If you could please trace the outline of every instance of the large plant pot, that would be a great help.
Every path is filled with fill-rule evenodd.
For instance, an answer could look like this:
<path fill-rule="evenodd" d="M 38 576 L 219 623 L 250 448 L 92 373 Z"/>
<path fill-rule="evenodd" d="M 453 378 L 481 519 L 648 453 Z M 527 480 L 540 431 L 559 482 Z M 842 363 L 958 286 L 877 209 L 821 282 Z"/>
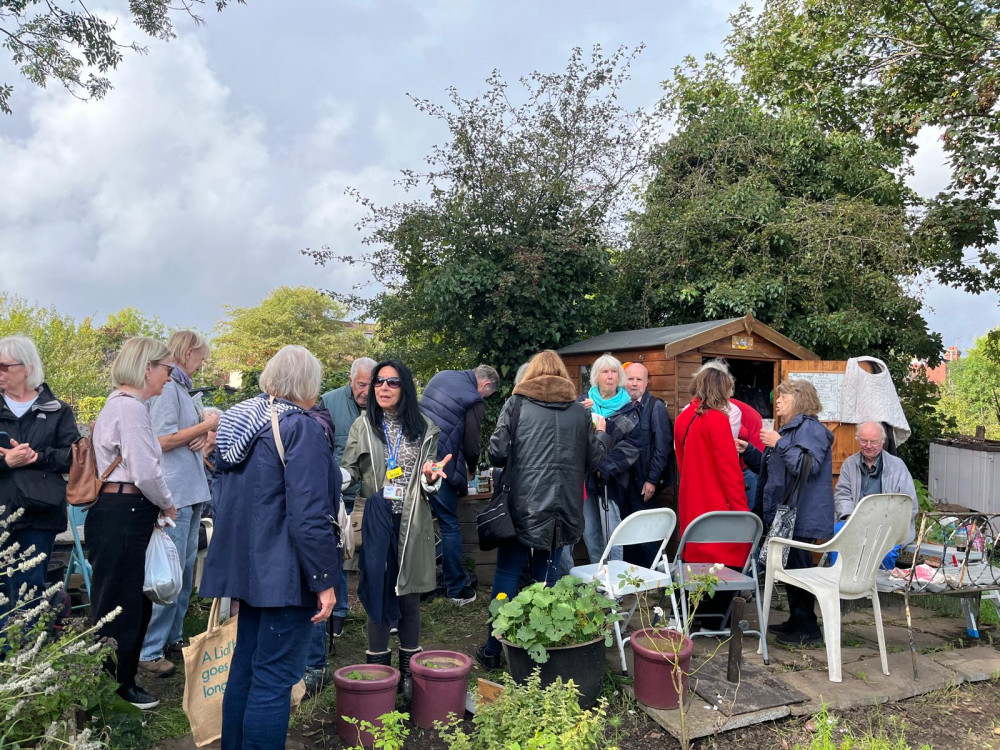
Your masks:
<path fill-rule="evenodd" d="M 680 699 L 674 680 L 675 646 L 680 641 L 680 649 L 676 656 L 680 670 L 681 694 L 686 693 L 693 645 L 691 639 L 676 631 L 659 628 L 644 628 L 634 632 L 630 640 L 634 657 L 634 687 L 636 700 L 643 705 L 659 709 L 676 709 Z"/>
<path fill-rule="evenodd" d="M 510 673 L 515 682 L 523 684 L 536 667 L 540 668 L 541 686 L 547 686 L 560 677 L 565 682 L 572 678 L 580 693 L 579 698 L 579 705 L 585 709 L 592 707 L 600 696 L 603 680 L 606 648 L 604 642 L 606 638 L 602 636 L 587 643 L 560 647 L 548 648 L 549 660 L 543 664 L 538 664 L 532 660 L 526 649 L 502 640 Z"/>
<path fill-rule="evenodd" d="M 369 721 L 375 726 L 381 726 L 379 717 L 394 710 L 397 685 L 400 678 L 400 671 L 390 666 L 371 664 L 357 664 L 343 667 L 334 671 L 333 680 L 336 687 L 337 735 L 347 747 L 355 747 L 358 743 L 358 728 L 345 721 L 343 717 L 357 718 L 358 722 Z M 374 745 L 374 739 L 370 733 L 362 731 L 360 741 L 366 748 Z"/>
<path fill-rule="evenodd" d="M 472 659 L 464 653 L 444 650 L 433 650 L 415 654 L 410 661 L 413 679 L 412 720 L 415 725 L 424 729 L 432 729 L 435 721 L 447 722 L 451 713 L 461 720 L 465 714 L 468 676 L 472 667 Z"/>

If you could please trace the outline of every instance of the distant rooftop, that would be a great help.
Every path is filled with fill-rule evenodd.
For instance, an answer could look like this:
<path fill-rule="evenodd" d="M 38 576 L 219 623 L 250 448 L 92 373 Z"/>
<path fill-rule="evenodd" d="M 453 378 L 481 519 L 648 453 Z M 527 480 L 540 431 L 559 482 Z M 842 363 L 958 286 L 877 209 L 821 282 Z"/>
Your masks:
<path fill-rule="evenodd" d="M 720 320 L 691 323 L 671 326 L 605 333 L 597 336 L 568 346 L 558 350 L 559 355 L 566 355 L 598 353 L 664 346 L 677 341 L 729 324 L 743 320 L 743 318 L 730 318 Z"/>

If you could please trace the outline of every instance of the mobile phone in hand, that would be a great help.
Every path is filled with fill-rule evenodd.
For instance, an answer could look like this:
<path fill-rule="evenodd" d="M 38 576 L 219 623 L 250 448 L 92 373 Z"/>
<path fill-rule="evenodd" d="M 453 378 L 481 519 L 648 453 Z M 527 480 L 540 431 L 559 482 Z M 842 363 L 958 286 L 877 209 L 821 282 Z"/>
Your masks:
<path fill-rule="evenodd" d="M 12 447 L 9 434 L 0 430 L 0 448 L 7 449 L 11 449 Z"/>

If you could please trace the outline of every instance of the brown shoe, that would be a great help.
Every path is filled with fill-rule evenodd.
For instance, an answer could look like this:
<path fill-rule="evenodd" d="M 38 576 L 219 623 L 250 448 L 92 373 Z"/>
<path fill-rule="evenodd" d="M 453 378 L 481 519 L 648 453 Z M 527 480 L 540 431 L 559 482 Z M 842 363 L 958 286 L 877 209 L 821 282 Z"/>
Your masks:
<path fill-rule="evenodd" d="M 179 641 L 167 645 L 164 650 L 166 656 L 173 655 L 182 655 L 184 646 L 185 645 L 183 641 Z"/>
<path fill-rule="evenodd" d="M 166 677 L 172 675 L 176 670 L 175 665 L 165 658 L 161 657 L 154 660 L 148 661 L 139 661 L 139 668 L 152 676 L 161 677 Z"/>

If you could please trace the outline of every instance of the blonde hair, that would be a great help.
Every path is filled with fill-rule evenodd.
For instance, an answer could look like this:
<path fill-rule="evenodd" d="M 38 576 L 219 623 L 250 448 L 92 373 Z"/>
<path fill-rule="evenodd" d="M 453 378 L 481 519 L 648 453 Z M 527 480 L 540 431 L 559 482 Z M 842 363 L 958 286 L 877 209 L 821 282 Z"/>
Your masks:
<path fill-rule="evenodd" d="M 520 382 L 543 376 L 558 376 L 572 382 L 566 366 L 559 355 L 554 350 L 543 350 L 532 357 L 527 364 L 527 367 Z"/>
<path fill-rule="evenodd" d="M 172 333 L 167 342 L 166 345 L 174 362 L 179 365 L 185 364 L 188 351 L 193 350 L 208 350 L 208 344 L 203 335 L 195 331 L 189 330 L 180 330 Z"/>
<path fill-rule="evenodd" d="M 44 371 L 38 350 L 33 341 L 25 336 L 12 336 L 0 340 L 0 356 L 10 357 L 25 366 L 27 378 L 26 385 L 29 389 L 37 389 L 42 383 L 44 379 Z"/>
<path fill-rule="evenodd" d="M 734 381 L 727 369 L 708 363 L 699 369 L 693 379 L 691 387 L 691 396 L 701 402 L 696 411 L 700 414 L 710 409 L 727 412 L 729 408 L 729 398 L 733 391 Z"/>
<path fill-rule="evenodd" d="M 147 337 L 133 337 L 126 341 L 119 352 L 111 368 L 111 380 L 114 388 L 119 388 L 124 385 L 140 388 L 144 388 L 146 381 L 146 369 L 148 365 L 156 365 L 167 362 L 171 357 L 170 350 L 160 341 Z"/>
<path fill-rule="evenodd" d="M 279 350 L 267 363 L 259 379 L 259 385 L 263 392 L 278 398 L 282 398 L 295 402 L 307 402 L 318 397 L 322 379 L 322 366 L 318 359 L 305 347 L 298 345 L 288 345 Z"/>
<path fill-rule="evenodd" d="M 624 369 L 620 361 L 609 353 L 606 353 L 597 358 L 593 364 L 590 371 L 590 380 L 591 386 L 597 386 L 600 373 L 607 370 L 617 370 L 619 378 L 617 386 L 622 387 L 626 379 Z"/>
<path fill-rule="evenodd" d="M 816 416 L 824 410 L 816 390 L 812 383 L 806 380 L 785 380 L 777 386 L 777 395 L 792 395 L 794 400 L 792 417 L 799 414 L 809 416 Z"/>

